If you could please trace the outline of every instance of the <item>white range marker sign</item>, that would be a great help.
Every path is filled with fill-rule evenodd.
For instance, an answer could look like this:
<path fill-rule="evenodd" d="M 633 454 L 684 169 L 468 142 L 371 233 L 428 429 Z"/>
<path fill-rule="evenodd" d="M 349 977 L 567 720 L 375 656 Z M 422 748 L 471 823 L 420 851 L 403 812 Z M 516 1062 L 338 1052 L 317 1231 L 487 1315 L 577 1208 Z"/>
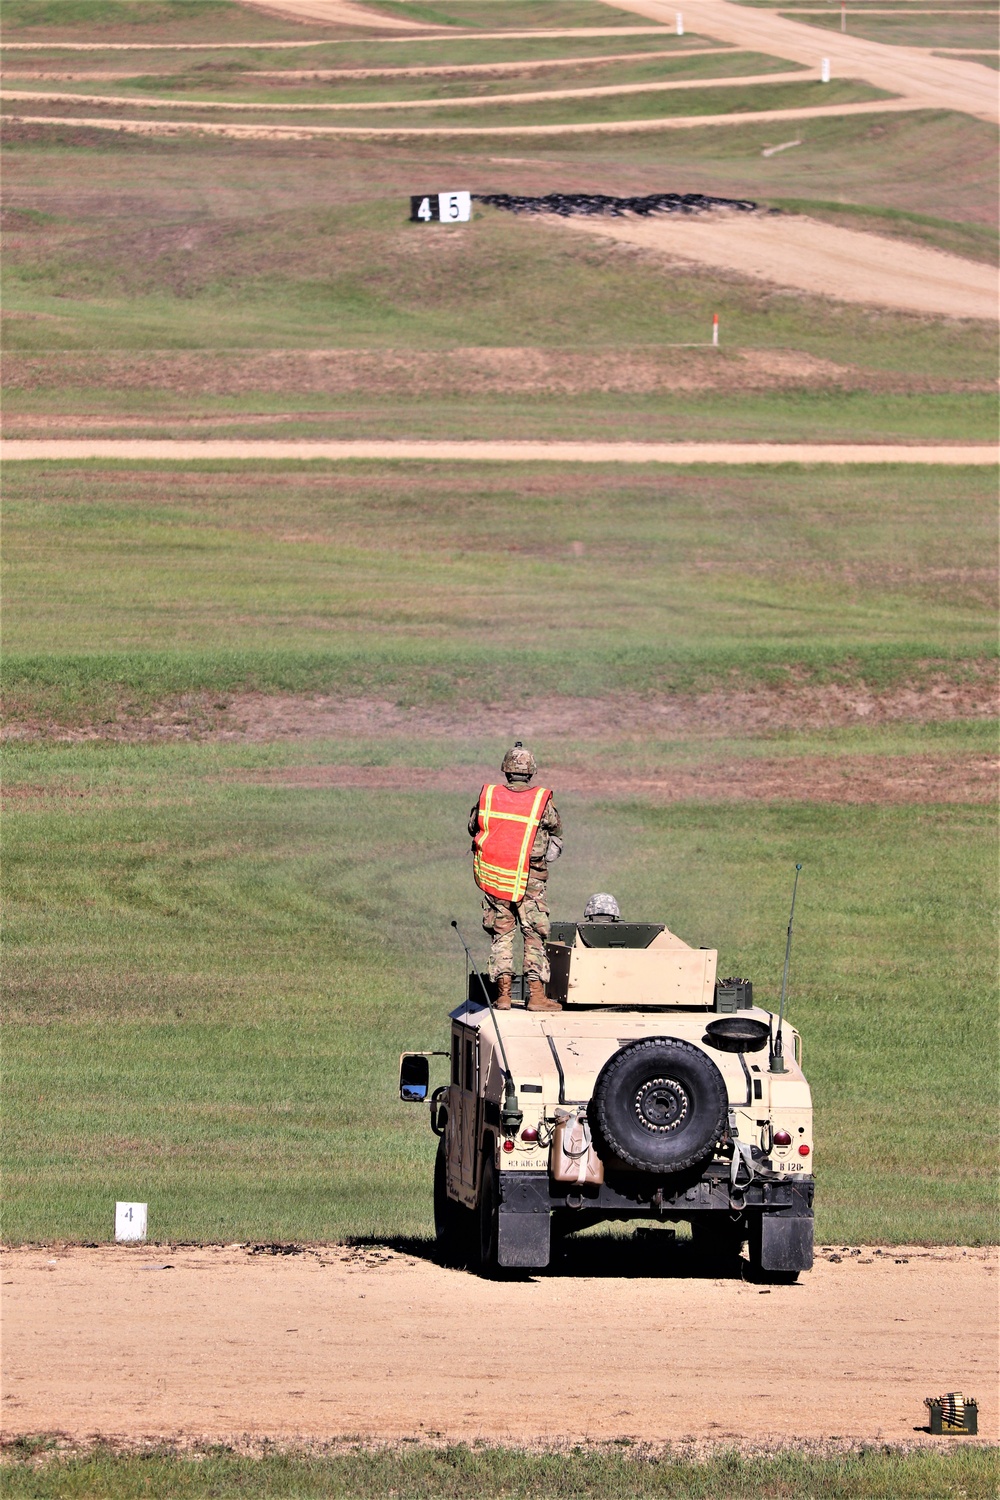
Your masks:
<path fill-rule="evenodd" d="M 147 1213 L 148 1205 L 144 1203 L 116 1202 L 115 1209 L 115 1242 L 128 1242 L 145 1241 L 147 1232 Z"/>
<path fill-rule="evenodd" d="M 471 218 L 471 192 L 460 191 L 418 196 L 411 196 L 411 222 L 443 222 L 447 223 L 468 222 Z"/>

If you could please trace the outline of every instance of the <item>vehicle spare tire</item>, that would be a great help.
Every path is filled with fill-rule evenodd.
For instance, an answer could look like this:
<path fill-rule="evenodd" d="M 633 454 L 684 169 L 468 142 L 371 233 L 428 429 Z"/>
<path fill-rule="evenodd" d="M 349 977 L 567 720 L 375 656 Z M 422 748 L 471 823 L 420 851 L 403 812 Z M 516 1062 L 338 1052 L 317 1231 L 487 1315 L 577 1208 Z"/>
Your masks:
<path fill-rule="evenodd" d="M 728 1091 L 720 1070 L 705 1052 L 688 1042 L 673 1037 L 651 1037 L 626 1044 L 608 1060 L 597 1079 L 589 1109 L 598 1151 L 606 1161 L 610 1156 L 632 1169 L 661 1174 L 682 1171 L 703 1160 L 726 1132 L 728 1121 Z"/>

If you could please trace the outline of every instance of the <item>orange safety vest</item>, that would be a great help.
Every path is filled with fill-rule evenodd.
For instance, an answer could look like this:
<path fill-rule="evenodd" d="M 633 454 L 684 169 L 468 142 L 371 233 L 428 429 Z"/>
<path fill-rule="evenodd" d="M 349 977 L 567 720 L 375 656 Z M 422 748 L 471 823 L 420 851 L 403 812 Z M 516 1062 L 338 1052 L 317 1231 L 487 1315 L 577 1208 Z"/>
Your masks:
<path fill-rule="evenodd" d="M 528 878 L 530 853 L 540 821 L 553 791 L 544 787 L 530 788 L 517 792 L 504 785 L 484 785 L 479 801 L 478 828 L 474 840 L 474 875 L 477 885 L 487 893 L 503 900 L 517 903 L 523 898 Z"/>

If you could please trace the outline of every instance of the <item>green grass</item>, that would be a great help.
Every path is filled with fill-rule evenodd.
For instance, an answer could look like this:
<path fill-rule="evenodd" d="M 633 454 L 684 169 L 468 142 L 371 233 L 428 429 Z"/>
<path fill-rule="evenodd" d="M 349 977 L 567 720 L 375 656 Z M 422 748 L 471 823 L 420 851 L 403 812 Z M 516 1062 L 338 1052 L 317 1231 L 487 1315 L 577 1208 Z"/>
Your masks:
<path fill-rule="evenodd" d="M 395 1058 L 402 1048 L 438 1046 L 463 973 L 446 924 L 457 914 L 482 950 L 462 828 L 480 776 L 471 764 L 465 791 L 398 793 L 297 787 L 283 746 L 71 746 L 10 749 L 6 781 L 15 809 L 6 826 L 6 1235 L 12 1240 L 106 1240 L 108 1202 L 143 1191 L 155 1240 L 313 1239 L 429 1232 L 432 1138 L 422 1114 L 395 1101 Z M 690 942 L 718 945 L 723 970 L 750 974 L 765 1005 L 777 1000 L 789 871 L 796 857 L 806 862 L 789 1017 L 803 1032 L 816 1101 L 820 1240 L 975 1243 L 993 1238 L 993 822 L 988 808 L 603 804 L 561 795 L 568 851 L 552 887 L 555 914 L 577 911 L 594 885 L 614 890 L 625 910 L 666 920 Z M 331 743 L 311 749 L 318 762 L 345 758 Z"/>
<path fill-rule="evenodd" d="M 99 100 L 106 96 L 135 95 L 136 105 L 143 106 L 146 94 L 196 103 L 221 99 L 226 103 L 259 102 L 277 106 L 284 103 L 323 105 L 394 100 L 445 100 L 453 96 L 489 97 L 497 94 L 614 86 L 667 80 L 718 79 L 750 75 L 801 71 L 800 65 L 764 54 L 740 51 L 705 56 L 631 59 L 617 62 L 579 62 L 566 68 L 534 70 L 526 63 L 523 76 L 509 71 L 495 78 L 476 74 L 422 80 L 417 78 L 366 80 L 257 79 L 246 76 L 242 69 L 197 67 L 173 74 L 149 74 L 50 86 L 53 92 L 67 91 Z M 5 92 L 15 98 L 18 81 L 5 82 Z M 37 80 L 24 80 L 26 90 L 38 89 Z M 336 123 L 336 117 L 330 116 L 326 123 Z M 413 123 L 425 121 L 422 113 Z M 726 96 L 720 95 L 720 109 Z"/>
<path fill-rule="evenodd" d="M 309 28 L 262 14 L 228 0 L 4 0 L 3 39 L 8 42 L 39 39 L 40 46 L 46 41 L 127 41 L 140 46 L 143 41 L 199 42 L 223 38 L 232 41 L 276 39 L 298 33 L 323 35 L 325 28 Z"/>
<path fill-rule="evenodd" d="M 464 1500 L 472 1493 L 486 1500 L 550 1500 L 556 1496 L 586 1500 L 625 1500 L 652 1495 L 687 1500 L 803 1500 L 819 1495 L 832 1500 L 939 1500 L 952 1496 L 970 1500 L 993 1500 L 998 1476 L 996 1452 L 978 1445 L 908 1453 L 884 1446 L 825 1456 L 788 1451 L 751 1458 L 727 1452 L 701 1462 L 677 1455 L 581 1450 L 534 1452 L 465 1444 L 436 1449 L 419 1446 L 305 1455 L 290 1453 L 255 1459 L 211 1449 L 196 1455 L 178 1455 L 167 1450 L 129 1456 L 101 1449 L 85 1456 L 19 1462 L 4 1472 L 4 1491 L 11 1500 L 72 1500 L 99 1494 L 109 1500 L 234 1500 L 238 1497 L 285 1497 L 289 1500 L 364 1500 L 391 1495 L 399 1500 Z"/>
<path fill-rule="evenodd" d="M 267 114 L 267 124 L 317 124 L 384 129 L 413 130 L 435 127 L 458 127 L 476 129 L 531 127 L 554 124 L 581 125 L 705 115 L 753 113 L 763 111 L 829 106 L 891 98 L 888 92 L 858 81 L 844 80 L 827 84 L 811 81 L 712 88 L 548 100 L 526 103 L 493 101 L 488 106 L 451 104 L 443 99 L 427 112 L 393 111 L 338 112 L 334 121 L 317 102 L 315 116 L 306 111 L 284 116 L 279 108 Z M 185 106 L 178 101 L 167 108 L 155 108 L 155 119 L 166 122 L 199 118 L 195 102 Z M 27 117 L 35 111 L 48 117 L 78 113 L 82 105 L 28 101 Z M 233 111 L 226 112 L 227 123 L 260 123 L 260 113 Z M 143 100 L 128 105 L 129 118 L 145 118 Z M 218 120 L 218 113 L 202 109 L 205 121 Z M 105 110 L 121 113 L 126 105 L 107 105 Z M 6 100 L 8 112 L 13 100 Z M 27 106 L 18 104 L 21 114 Z"/>
<path fill-rule="evenodd" d="M 618 9 L 612 4 L 594 5 L 593 0 L 488 0 L 488 4 L 480 0 L 372 0 L 371 10 L 432 26 L 450 26 L 495 31 L 507 29 L 556 29 L 578 27 L 631 27 L 655 24 L 632 12 Z"/>
<path fill-rule="evenodd" d="M 408 198 L 311 208 L 277 195 L 249 210 L 250 181 L 237 174 L 227 187 L 221 159 L 205 162 L 181 152 L 150 167 L 144 192 L 176 193 L 178 174 L 193 168 L 239 209 L 220 219 L 167 211 L 119 221 L 111 243 L 102 216 L 57 215 L 43 222 L 13 218 L 5 257 L 5 309 L 28 315 L 6 321 L 6 350 L 354 347 L 387 348 L 514 346 L 608 350 L 706 340 L 714 311 L 719 313 L 726 348 L 799 349 L 817 358 L 904 377 L 903 386 L 919 394 L 934 380 L 993 381 L 996 331 L 987 324 L 924 317 L 788 294 L 765 284 L 689 269 L 666 273 L 659 258 L 596 235 L 488 209 L 459 229 L 408 224 Z M 943 422 L 920 400 L 909 403 L 913 435 L 989 436 L 993 411 L 973 392 L 952 397 Z M 842 430 L 868 431 L 865 401 Z M 122 189 L 142 176 L 137 161 L 119 174 Z M 793 391 L 783 398 L 790 417 L 801 395 Z M 802 413 L 808 413 L 813 393 L 804 391 Z M 58 200 L 45 195 L 49 214 Z M 614 404 L 627 414 L 628 398 Z M 897 419 L 882 426 L 900 432 Z"/>
<path fill-rule="evenodd" d="M 997 16 L 995 11 L 985 11 L 981 17 L 973 15 L 921 14 L 868 16 L 860 13 L 848 16 L 848 34 L 891 46 L 938 47 L 991 47 L 996 45 L 997 31 Z M 841 31 L 839 9 L 831 9 L 830 15 L 798 14 L 788 18 L 825 30 Z"/>
<path fill-rule="evenodd" d="M 383 33 L 376 37 L 346 35 L 341 39 L 325 42 L 318 38 L 299 49 L 260 42 L 259 46 L 228 49 L 222 39 L 201 50 L 151 50 L 144 55 L 141 43 L 124 53 L 96 46 L 87 55 L 87 69 L 111 70 L 128 76 L 140 61 L 144 69 L 176 73 L 179 69 L 235 72 L 260 68 L 275 69 L 420 66 L 440 62 L 455 64 L 521 61 L 528 65 L 537 60 L 560 58 L 586 60 L 612 54 L 642 54 L 669 50 L 680 56 L 690 48 L 717 47 L 720 55 L 737 50 L 689 32 L 682 39 L 669 32 L 615 37 L 584 35 L 470 38 L 465 33 L 411 37 L 405 33 Z M 35 47 L 17 51 L 17 68 L 60 65 L 65 69 L 66 53 L 41 40 Z"/>
<path fill-rule="evenodd" d="M 837 201 L 789 198 L 771 200 L 771 206 L 849 227 L 922 242 L 935 248 L 970 259 L 996 264 L 998 256 L 998 240 L 994 227 L 978 224 L 961 224 L 934 216 L 881 207 Z"/>
<path fill-rule="evenodd" d="M 976 658 L 993 652 L 993 482 L 988 469 L 833 468 L 620 470 L 602 466 L 369 464 L 223 465 L 17 465 L 7 474 L 5 572 L 7 677 L 14 712 L 65 696 L 64 710 L 113 684 L 146 697 L 155 688 L 233 686 L 233 678 L 273 686 L 396 684 L 396 690 L 493 693 L 502 685 L 577 693 L 662 690 L 668 683 L 777 672 L 796 664 L 815 670 L 905 671 L 921 658 Z"/>

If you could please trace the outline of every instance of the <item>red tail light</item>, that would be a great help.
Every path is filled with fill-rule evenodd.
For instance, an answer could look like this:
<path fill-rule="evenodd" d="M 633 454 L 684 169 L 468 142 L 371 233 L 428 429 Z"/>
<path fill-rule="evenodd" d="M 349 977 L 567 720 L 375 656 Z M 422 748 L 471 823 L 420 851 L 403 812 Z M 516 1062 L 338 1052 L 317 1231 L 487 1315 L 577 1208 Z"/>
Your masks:
<path fill-rule="evenodd" d="M 511 1139 L 505 1139 L 502 1144 L 502 1149 L 507 1152 L 512 1152 L 515 1148 L 515 1142 Z"/>
<path fill-rule="evenodd" d="M 774 1133 L 773 1141 L 775 1145 L 784 1147 L 791 1145 L 791 1135 L 786 1131 L 780 1130 Z"/>
<path fill-rule="evenodd" d="M 526 1142 L 533 1143 L 537 1141 L 538 1137 L 538 1131 L 534 1128 L 527 1128 L 521 1132 L 521 1139 Z"/>
<path fill-rule="evenodd" d="M 804 1157 L 810 1155 L 810 1147 L 805 1144 L 801 1144 L 798 1149 L 799 1154 Z"/>

